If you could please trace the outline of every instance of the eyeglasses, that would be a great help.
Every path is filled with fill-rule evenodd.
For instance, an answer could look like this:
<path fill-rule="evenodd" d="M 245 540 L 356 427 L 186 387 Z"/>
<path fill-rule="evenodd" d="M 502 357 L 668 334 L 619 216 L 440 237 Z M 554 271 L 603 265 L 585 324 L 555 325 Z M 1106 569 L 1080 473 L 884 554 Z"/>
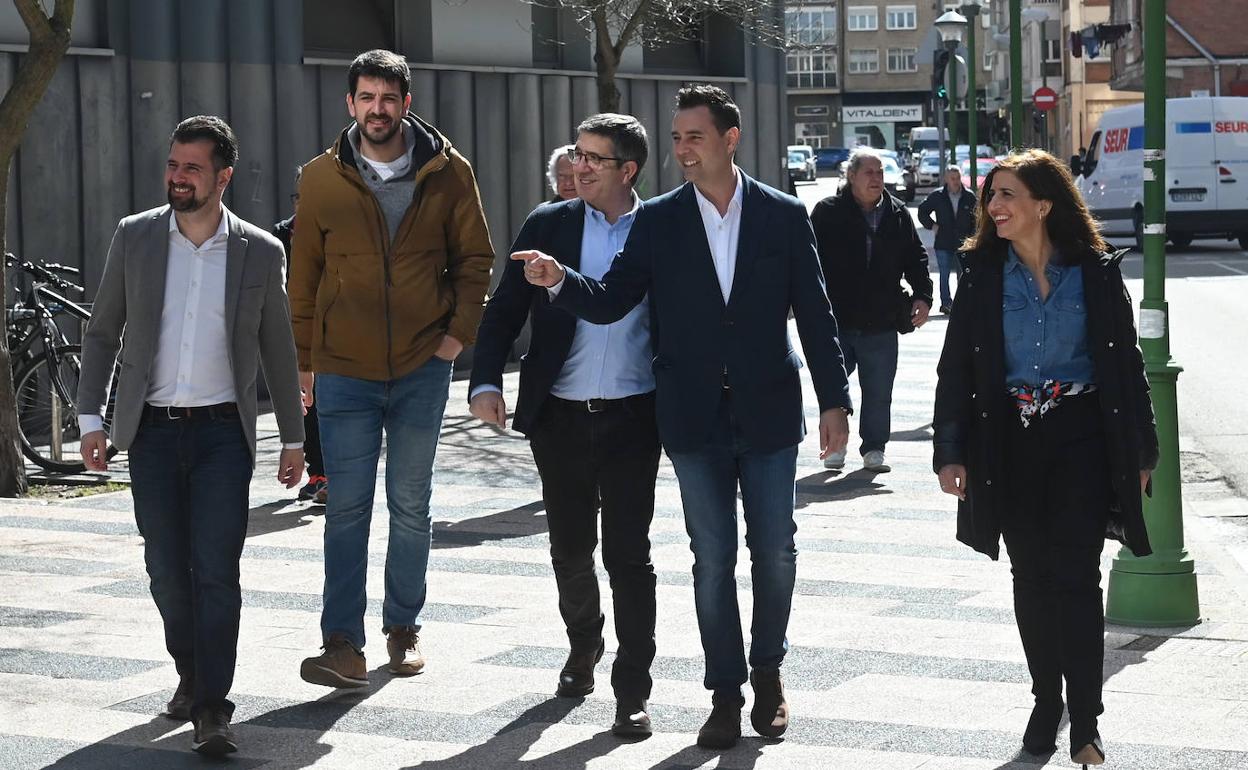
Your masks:
<path fill-rule="evenodd" d="M 579 161 L 584 161 L 592 170 L 600 170 L 604 161 L 615 161 L 618 163 L 628 162 L 626 160 L 618 157 L 604 156 L 589 152 L 585 152 L 575 147 L 568 150 L 566 157 L 569 162 L 574 165 Z"/>

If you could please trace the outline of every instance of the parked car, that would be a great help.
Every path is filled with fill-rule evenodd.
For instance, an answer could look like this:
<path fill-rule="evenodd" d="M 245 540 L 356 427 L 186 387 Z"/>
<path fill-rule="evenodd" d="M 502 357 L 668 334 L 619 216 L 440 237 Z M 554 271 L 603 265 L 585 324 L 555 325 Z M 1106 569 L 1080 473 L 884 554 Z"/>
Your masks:
<path fill-rule="evenodd" d="M 789 151 L 787 159 L 787 163 L 788 175 L 791 182 L 809 179 L 808 174 L 807 159 L 801 152 Z"/>
<path fill-rule="evenodd" d="M 914 173 L 903 166 L 901 158 L 897 152 L 885 149 L 877 150 L 883 158 L 892 160 L 897 167 L 902 179 L 902 185 L 896 189 L 895 194 L 907 202 L 912 202 L 914 199 L 916 183 Z M 886 167 L 886 177 L 888 172 Z"/>
<path fill-rule="evenodd" d="M 807 145 L 791 145 L 786 147 L 791 159 L 792 153 L 797 153 L 802 156 L 803 164 L 802 174 L 799 178 L 809 181 L 815 181 L 817 177 L 817 168 L 814 148 Z"/>
<path fill-rule="evenodd" d="M 998 162 L 994 157 L 980 157 L 976 159 L 976 191 L 982 190 L 985 181 L 988 173 Z M 969 158 L 960 162 L 959 166 L 961 171 L 963 186 L 970 190 L 970 164 Z"/>
<path fill-rule="evenodd" d="M 850 152 L 849 148 L 839 147 L 820 147 L 815 150 L 817 168 L 821 169 L 838 170 L 843 162 L 848 159 Z"/>
<path fill-rule="evenodd" d="M 914 201 L 914 187 L 907 179 L 908 172 L 903 171 L 895 157 L 888 155 L 883 155 L 881 159 L 883 167 L 885 189 L 893 195 L 907 202 Z"/>
<path fill-rule="evenodd" d="M 924 153 L 920 159 L 916 172 L 916 182 L 918 186 L 940 186 L 942 174 L 942 162 L 938 152 L 930 151 Z"/>

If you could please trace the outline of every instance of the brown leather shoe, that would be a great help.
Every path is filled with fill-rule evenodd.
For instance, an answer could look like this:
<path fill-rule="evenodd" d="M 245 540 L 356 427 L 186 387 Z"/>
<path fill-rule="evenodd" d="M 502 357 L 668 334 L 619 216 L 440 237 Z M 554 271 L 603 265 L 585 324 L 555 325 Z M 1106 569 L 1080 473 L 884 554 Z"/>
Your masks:
<path fill-rule="evenodd" d="M 789 719 L 789 709 L 785 697 L 780 673 L 778 668 L 753 669 L 750 679 L 755 695 L 751 715 L 751 723 L 755 731 L 761 736 L 769 738 L 779 738 L 787 730 Z"/>
<path fill-rule="evenodd" d="M 605 640 L 600 638 L 598 645 L 592 650 L 587 652 L 574 650 L 570 653 L 560 674 L 556 695 L 560 697 L 583 697 L 593 692 L 595 688 L 594 668 L 601 659 L 605 651 Z"/>
<path fill-rule="evenodd" d="M 302 679 L 310 683 L 337 688 L 359 688 L 368 686 L 367 669 L 364 655 L 342 634 L 331 634 L 324 644 L 322 655 L 305 659 L 302 663 L 300 673 Z"/>
<path fill-rule="evenodd" d="M 729 749 L 736 745 L 741 736 L 741 710 L 745 700 L 734 693 L 730 695 L 713 695 L 713 707 L 710 715 L 698 732 L 697 745 L 704 748 L 715 749 Z"/>
<path fill-rule="evenodd" d="M 629 697 L 617 697 L 615 719 L 610 732 L 619 737 L 644 737 L 652 734 L 652 727 L 651 720 L 648 714 L 648 705 L 645 699 Z"/>
<path fill-rule="evenodd" d="M 181 677 L 174 694 L 167 704 L 165 716 L 170 719 L 178 721 L 189 721 L 193 695 L 192 687 L 190 679 L 186 677 Z"/>
<path fill-rule="evenodd" d="M 419 647 L 419 637 L 417 631 L 411 627 L 401 627 L 389 630 L 387 634 L 387 650 L 389 657 L 389 664 L 388 669 L 393 675 L 402 676 L 410 676 L 420 673 L 426 664 Z"/>
<path fill-rule="evenodd" d="M 223 708 L 208 708 L 203 710 L 195 720 L 192 750 L 207 756 L 220 757 L 237 751 L 237 745 L 230 726 L 230 719 Z"/>

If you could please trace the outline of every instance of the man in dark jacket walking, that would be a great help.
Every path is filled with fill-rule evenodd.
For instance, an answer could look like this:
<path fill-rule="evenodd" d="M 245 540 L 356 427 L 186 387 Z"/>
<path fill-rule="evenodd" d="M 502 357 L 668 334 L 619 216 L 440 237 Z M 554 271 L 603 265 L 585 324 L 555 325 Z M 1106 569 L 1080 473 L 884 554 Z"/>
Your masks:
<path fill-rule="evenodd" d="M 950 312 L 952 301 L 949 278 L 956 265 L 955 258 L 962 242 L 975 231 L 976 194 L 963 187 L 960 171 L 957 166 L 949 166 L 945 175 L 946 185 L 932 192 L 918 207 L 919 220 L 926 229 L 935 229 L 935 250 L 940 278 L 940 313 L 945 314 Z"/>
<path fill-rule="evenodd" d="M 928 272 L 927 257 L 905 205 L 884 190 L 882 161 L 877 151 L 862 146 L 852 153 L 847 167 L 846 182 L 840 192 L 817 203 L 811 215 L 829 298 L 840 328 L 847 373 L 858 367 L 861 390 L 860 449 L 867 471 L 889 472 L 884 450 L 890 433 L 891 398 L 898 357 L 898 334 L 924 325 L 932 305 L 932 282 Z M 824 467 L 837 470 L 845 465 L 844 451 L 825 456 Z M 911 289 L 908 296 L 899 283 L 903 277 Z"/>

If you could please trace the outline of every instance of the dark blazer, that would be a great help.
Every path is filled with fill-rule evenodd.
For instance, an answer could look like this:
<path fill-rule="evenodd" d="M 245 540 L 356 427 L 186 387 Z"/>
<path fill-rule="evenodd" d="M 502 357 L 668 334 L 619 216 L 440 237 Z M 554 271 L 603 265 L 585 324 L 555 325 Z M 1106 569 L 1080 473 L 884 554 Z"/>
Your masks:
<path fill-rule="evenodd" d="M 934 249 L 945 251 L 960 251 L 962 241 L 975 231 L 977 198 L 973 192 L 964 188 L 959 200 L 957 211 L 954 212 L 952 201 L 945 186 L 941 186 L 926 197 L 918 208 L 918 217 L 921 224 L 929 231 L 935 224 L 939 228 L 935 236 Z"/>
<path fill-rule="evenodd" d="M 1005 396 L 1004 336 L 1001 311 L 1003 299 L 1003 257 L 974 251 L 964 255 L 967 265 L 955 299 L 939 364 L 933 425 L 934 471 L 950 463 L 966 465 L 970 482 L 966 497 L 958 506 L 957 539 L 994 559 L 998 558 L 1005 474 L 1021 470 L 1006 468 L 1003 445 L 1008 421 L 1019 419 Z M 1152 553 L 1143 517 L 1138 472 L 1157 466 L 1158 442 L 1148 385 L 1137 340 L 1131 301 L 1118 268 L 1124 252 L 1094 256 L 1082 261 L 1089 347 L 1094 361 L 1115 499 L 1108 535 L 1121 540 L 1139 557 Z"/>
<path fill-rule="evenodd" d="M 477 334 L 469 392 L 483 383 L 502 387 L 504 367 L 509 353 L 525 322 L 531 318 L 531 339 L 528 352 L 521 360 L 519 394 L 514 413 L 514 428 L 521 433 L 528 433 L 562 370 L 576 330 L 576 317 L 550 306 L 546 289 L 530 285 L 523 276 L 523 262 L 508 260 L 499 284 L 487 304 Z M 584 227 L 585 204 L 578 198 L 541 205 L 529 215 L 512 245 L 512 251 L 539 250 L 551 255 L 567 267 L 579 268 L 581 244 Z"/>
<path fill-rule="evenodd" d="M 788 336 L 788 316 L 792 308 L 813 378 L 820 410 L 851 405 L 836 321 L 828 304 L 810 222 L 800 201 L 741 174 L 743 200 L 736 266 L 729 301 L 723 300 L 692 183 L 643 203 L 626 244 L 601 282 L 589 279 L 570 269 L 554 304 L 594 323 L 611 323 L 623 317 L 649 293 L 658 421 L 662 443 L 671 452 L 700 449 L 709 437 L 726 381 L 731 386 L 733 414 L 751 448 L 769 452 L 800 443 L 805 431 L 798 371 L 803 365 Z"/>
<path fill-rule="evenodd" d="M 884 331 L 897 329 L 897 316 L 903 293 L 899 283 L 903 277 L 910 288 L 914 299 L 923 299 L 930 307 L 933 302 L 933 286 L 928 270 L 927 255 L 904 203 L 884 192 L 885 212 L 875 236 L 875 243 L 869 262 L 867 245 L 870 229 L 847 184 L 839 193 L 818 202 L 810 216 L 818 244 L 818 252 L 835 316 L 842 327 L 862 331 Z"/>

